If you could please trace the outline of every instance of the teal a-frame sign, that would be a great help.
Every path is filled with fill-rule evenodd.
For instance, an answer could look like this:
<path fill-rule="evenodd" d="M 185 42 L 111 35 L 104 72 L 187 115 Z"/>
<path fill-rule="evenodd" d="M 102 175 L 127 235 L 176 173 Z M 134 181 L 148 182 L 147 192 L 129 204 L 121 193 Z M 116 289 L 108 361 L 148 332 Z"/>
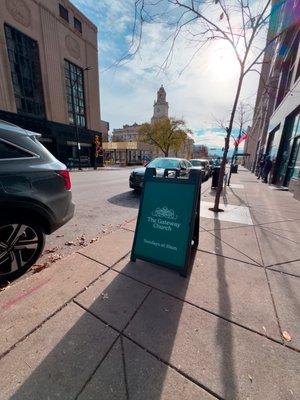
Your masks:
<path fill-rule="evenodd" d="M 131 261 L 136 261 L 136 259 L 140 259 L 177 270 L 183 276 L 187 276 L 189 266 L 190 266 L 192 248 L 197 248 L 199 240 L 199 216 L 201 185 L 201 173 L 197 170 L 190 170 L 188 177 L 178 177 L 178 171 L 173 170 L 173 177 L 170 176 L 170 170 L 165 170 L 164 177 L 157 177 L 155 168 L 146 168 L 142 193 L 134 239 L 131 255 Z"/>

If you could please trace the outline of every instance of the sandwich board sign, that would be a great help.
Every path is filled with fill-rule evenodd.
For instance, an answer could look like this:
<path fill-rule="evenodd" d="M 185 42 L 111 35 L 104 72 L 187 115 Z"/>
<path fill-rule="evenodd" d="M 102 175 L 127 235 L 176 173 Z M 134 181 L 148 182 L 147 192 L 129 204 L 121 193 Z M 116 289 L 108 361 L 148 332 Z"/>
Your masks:
<path fill-rule="evenodd" d="M 189 268 L 192 248 L 197 248 L 199 237 L 199 215 L 201 180 L 201 173 L 197 170 L 190 170 L 188 177 L 178 177 L 178 171 L 173 170 L 173 177 L 170 177 L 170 170 L 165 170 L 163 177 L 157 177 L 155 168 L 146 168 L 137 223 L 131 255 L 131 261 L 136 261 L 136 259 L 140 259 L 177 270 L 182 276 L 186 276 Z"/>

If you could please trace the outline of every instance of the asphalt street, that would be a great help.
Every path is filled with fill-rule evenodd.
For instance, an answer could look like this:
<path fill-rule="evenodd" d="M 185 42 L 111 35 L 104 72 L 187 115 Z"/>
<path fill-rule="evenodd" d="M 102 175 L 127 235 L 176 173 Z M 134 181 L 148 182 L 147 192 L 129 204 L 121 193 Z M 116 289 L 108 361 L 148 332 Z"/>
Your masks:
<path fill-rule="evenodd" d="M 118 228 L 123 224 L 137 217 L 140 195 L 128 187 L 129 175 L 133 168 L 117 168 L 113 169 L 89 170 L 71 172 L 73 200 L 75 204 L 75 213 L 73 219 L 51 235 L 46 237 L 46 244 L 42 255 L 30 272 L 36 272 L 46 267 L 50 267 L 53 263 L 66 256 L 84 247 L 108 233 Z M 209 187 L 209 182 L 204 182 L 202 189 L 202 193 L 206 191 Z"/>
<path fill-rule="evenodd" d="M 93 170 L 77 171 L 71 173 L 73 199 L 75 205 L 75 214 L 72 220 L 51 235 L 46 237 L 46 244 L 43 255 L 38 262 L 39 265 L 47 261 L 55 260 L 58 256 L 63 257 L 88 244 L 93 240 L 115 229 L 126 221 L 129 221 L 137 216 L 139 201 L 139 195 L 129 188 L 128 182 L 131 169 L 127 168 L 118 168 L 120 169 L 108 170 L 103 169 L 95 171 Z"/>

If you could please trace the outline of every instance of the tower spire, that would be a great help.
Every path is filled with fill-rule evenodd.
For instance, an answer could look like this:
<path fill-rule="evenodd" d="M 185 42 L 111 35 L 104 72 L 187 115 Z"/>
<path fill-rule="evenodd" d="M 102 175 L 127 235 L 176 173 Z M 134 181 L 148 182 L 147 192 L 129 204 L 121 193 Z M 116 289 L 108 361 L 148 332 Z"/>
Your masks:
<path fill-rule="evenodd" d="M 162 83 L 157 93 L 157 99 L 154 103 L 153 107 L 154 109 L 153 116 L 151 120 L 151 124 L 152 123 L 159 119 L 164 118 L 168 118 L 168 103 L 166 100 L 166 92 L 163 86 L 163 84 Z"/>

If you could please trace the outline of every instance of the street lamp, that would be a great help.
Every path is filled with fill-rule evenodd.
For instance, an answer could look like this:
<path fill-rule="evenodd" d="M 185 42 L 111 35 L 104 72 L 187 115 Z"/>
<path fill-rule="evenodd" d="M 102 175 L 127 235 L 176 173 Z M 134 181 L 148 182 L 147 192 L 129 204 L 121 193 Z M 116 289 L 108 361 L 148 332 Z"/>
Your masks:
<path fill-rule="evenodd" d="M 71 95 L 72 102 L 72 106 L 74 118 L 75 127 L 76 131 L 77 153 L 78 159 L 78 169 L 82 171 L 81 162 L 80 150 L 81 150 L 79 139 L 79 133 L 77 121 L 76 109 L 75 105 L 74 96 L 74 90 L 75 86 L 78 82 L 79 75 L 77 75 L 73 82 L 70 75 L 70 80 L 72 92 L 72 97 Z M 83 73 L 92 69 L 94 68 L 90 66 L 83 68 L 82 71 Z"/>

